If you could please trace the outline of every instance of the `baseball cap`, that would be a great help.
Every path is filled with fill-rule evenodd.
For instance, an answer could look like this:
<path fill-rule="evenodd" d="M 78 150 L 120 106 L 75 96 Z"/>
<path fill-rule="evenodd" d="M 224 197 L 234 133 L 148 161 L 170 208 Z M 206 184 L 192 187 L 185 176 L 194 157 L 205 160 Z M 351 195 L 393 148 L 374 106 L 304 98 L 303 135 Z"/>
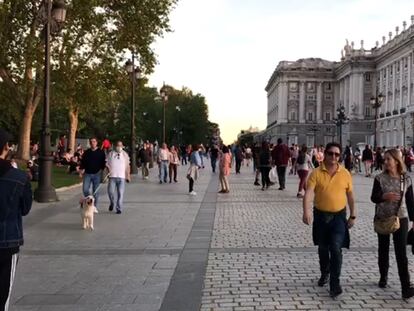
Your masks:
<path fill-rule="evenodd" d="M 5 145 L 13 139 L 12 135 L 5 130 L 0 128 L 0 152 L 2 151 Z"/>

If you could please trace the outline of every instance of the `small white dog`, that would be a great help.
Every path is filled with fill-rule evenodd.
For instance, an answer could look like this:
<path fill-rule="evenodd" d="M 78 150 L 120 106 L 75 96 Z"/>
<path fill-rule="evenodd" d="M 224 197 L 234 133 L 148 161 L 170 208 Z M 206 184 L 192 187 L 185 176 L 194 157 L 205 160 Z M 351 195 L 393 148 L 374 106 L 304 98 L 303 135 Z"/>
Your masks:
<path fill-rule="evenodd" d="M 82 223 L 83 229 L 87 229 L 94 230 L 94 215 L 96 207 L 95 208 L 94 202 L 94 198 L 91 194 L 85 198 L 81 199 L 80 203 L 81 213 Z"/>

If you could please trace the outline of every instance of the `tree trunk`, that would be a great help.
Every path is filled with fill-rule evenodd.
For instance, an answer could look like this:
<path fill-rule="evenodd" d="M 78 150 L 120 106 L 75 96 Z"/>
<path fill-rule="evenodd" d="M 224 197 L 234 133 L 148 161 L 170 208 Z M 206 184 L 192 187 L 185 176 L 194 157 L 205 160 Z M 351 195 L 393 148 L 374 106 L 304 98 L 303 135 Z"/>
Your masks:
<path fill-rule="evenodd" d="M 27 105 L 25 109 L 20 129 L 18 147 L 17 158 L 20 159 L 25 160 L 29 160 L 30 158 L 30 141 L 32 121 L 34 114 L 35 110 L 31 105 Z"/>
<path fill-rule="evenodd" d="M 78 128 L 79 109 L 74 107 L 70 107 L 69 112 L 70 127 L 68 141 L 68 149 L 69 149 L 73 152 L 75 152 L 76 137 L 76 133 Z"/>

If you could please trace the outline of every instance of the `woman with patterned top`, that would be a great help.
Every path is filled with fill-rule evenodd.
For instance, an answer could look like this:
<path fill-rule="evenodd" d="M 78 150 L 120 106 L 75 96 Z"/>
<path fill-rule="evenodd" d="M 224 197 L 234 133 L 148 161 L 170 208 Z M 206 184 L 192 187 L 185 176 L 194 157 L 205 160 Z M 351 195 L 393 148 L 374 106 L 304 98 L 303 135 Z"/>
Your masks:
<path fill-rule="evenodd" d="M 399 216 L 400 228 L 393 233 L 394 246 L 399 276 L 402 288 L 402 298 L 406 299 L 414 296 L 414 287 L 411 286 L 406 252 L 409 221 L 414 221 L 414 200 L 412 182 L 411 178 L 405 173 L 405 166 L 399 153 L 396 149 L 392 149 L 385 152 L 384 157 L 384 172 L 375 177 L 371 197 L 371 201 L 376 204 L 375 209 L 375 218 L 379 220 L 395 215 Z M 389 265 L 389 256 L 390 234 L 378 234 L 378 263 L 380 274 L 380 279 L 378 285 L 381 289 L 387 287 L 387 281 Z"/>

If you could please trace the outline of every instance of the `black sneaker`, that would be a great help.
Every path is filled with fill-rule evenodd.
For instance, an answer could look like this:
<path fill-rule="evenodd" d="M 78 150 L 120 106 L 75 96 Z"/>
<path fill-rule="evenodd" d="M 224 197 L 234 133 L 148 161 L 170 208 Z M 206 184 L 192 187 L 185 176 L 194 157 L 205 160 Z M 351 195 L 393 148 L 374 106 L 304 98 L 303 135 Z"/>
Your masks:
<path fill-rule="evenodd" d="M 342 290 L 342 289 L 340 285 L 334 285 L 336 286 L 331 286 L 330 290 L 329 294 L 330 292 L 330 296 L 331 298 L 335 298 L 340 295 L 341 295 L 343 291 Z"/>
<path fill-rule="evenodd" d="M 121 214 L 122 213 L 121 210 L 117 210 L 116 213 L 117 214 Z"/>
<path fill-rule="evenodd" d="M 318 281 L 318 286 L 321 287 L 322 287 L 327 284 L 327 283 L 329 279 L 329 274 L 324 274 L 326 273 L 322 274 Z"/>
<path fill-rule="evenodd" d="M 402 290 L 402 298 L 404 299 L 408 299 L 412 297 L 414 297 L 414 287 L 410 287 L 412 286 L 409 287 Z"/>
<path fill-rule="evenodd" d="M 260 183 L 256 180 L 254 183 L 255 186 L 260 186 Z"/>
<path fill-rule="evenodd" d="M 109 207 L 109 211 L 113 211 L 113 206 L 112 203 Z"/>
<path fill-rule="evenodd" d="M 387 278 L 385 277 L 381 277 L 379 281 L 378 286 L 380 288 L 386 288 L 387 286 Z"/>

